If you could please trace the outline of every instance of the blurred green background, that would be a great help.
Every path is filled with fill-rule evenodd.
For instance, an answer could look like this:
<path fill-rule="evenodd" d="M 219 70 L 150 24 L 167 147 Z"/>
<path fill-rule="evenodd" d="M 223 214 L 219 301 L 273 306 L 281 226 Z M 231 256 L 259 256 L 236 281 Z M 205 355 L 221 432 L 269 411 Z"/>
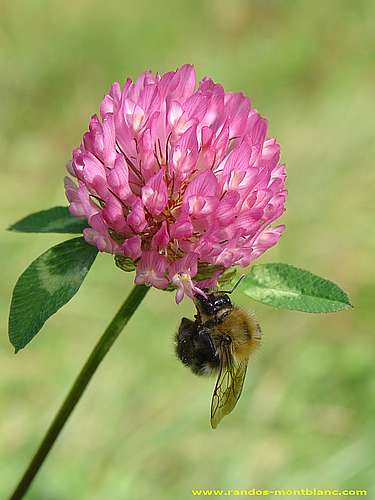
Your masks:
<path fill-rule="evenodd" d="M 51 419 L 89 352 L 131 287 L 131 277 L 115 268 L 109 255 L 100 255 L 77 297 L 48 322 L 38 337 L 15 357 L 7 338 L 7 316 L 13 284 L 24 268 L 46 248 L 64 239 L 56 235 L 20 235 L 4 232 L 9 224 L 33 211 L 65 203 L 62 183 L 65 165 L 111 82 L 137 76 L 145 67 L 162 73 L 189 61 L 195 64 L 199 78 L 209 74 L 229 90 L 247 92 L 257 109 L 270 120 L 271 133 L 277 135 L 288 170 L 288 209 L 283 219 L 288 228 L 279 245 L 261 260 L 290 262 L 338 282 L 350 293 L 355 309 L 351 312 L 320 316 L 271 310 L 236 294 L 234 301 L 255 310 L 264 332 L 264 345 L 252 361 L 240 404 L 215 432 L 209 428 L 209 406 L 214 381 L 196 378 L 175 359 L 172 338 L 182 315 L 194 315 L 189 300 L 177 308 L 172 294 L 151 291 L 139 311 L 104 362 L 29 493 L 29 500 L 190 499 L 192 488 L 315 487 L 368 488 L 371 499 L 375 488 L 375 371 L 373 337 L 374 315 L 374 164 L 375 4 L 372 0 L 288 1 L 106 1 L 2 1 L 0 21 L 0 92 L 1 216 L 0 457 L 0 498 L 6 498 L 33 453 Z"/>

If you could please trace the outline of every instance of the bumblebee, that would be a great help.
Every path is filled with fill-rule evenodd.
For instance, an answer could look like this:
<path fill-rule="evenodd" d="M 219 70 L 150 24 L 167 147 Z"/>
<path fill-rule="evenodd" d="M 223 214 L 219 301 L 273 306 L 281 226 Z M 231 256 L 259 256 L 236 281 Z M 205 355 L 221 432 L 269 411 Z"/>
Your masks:
<path fill-rule="evenodd" d="M 179 359 L 197 375 L 206 375 L 217 374 L 217 380 L 214 390 L 211 403 L 211 427 L 215 429 L 220 421 L 233 410 L 241 394 L 246 374 L 249 357 L 259 345 L 261 340 L 261 330 L 254 316 L 237 307 L 233 306 L 229 296 L 229 292 L 206 292 L 206 297 L 196 294 L 194 301 L 197 311 L 194 321 L 183 317 L 176 336 L 176 353 Z"/>

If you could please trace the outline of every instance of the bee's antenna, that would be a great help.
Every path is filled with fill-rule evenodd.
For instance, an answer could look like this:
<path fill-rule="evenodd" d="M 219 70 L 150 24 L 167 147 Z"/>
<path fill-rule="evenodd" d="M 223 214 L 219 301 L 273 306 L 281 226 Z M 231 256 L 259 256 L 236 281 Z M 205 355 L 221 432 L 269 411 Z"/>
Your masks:
<path fill-rule="evenodd" d="M 238 280 L 235 284 L 231 290 L 227 291 L 221 291 L 221 293 L 230 294 L 234 292 L 238 286 L 245 276 L 245 274 L 243 274 Z"/>

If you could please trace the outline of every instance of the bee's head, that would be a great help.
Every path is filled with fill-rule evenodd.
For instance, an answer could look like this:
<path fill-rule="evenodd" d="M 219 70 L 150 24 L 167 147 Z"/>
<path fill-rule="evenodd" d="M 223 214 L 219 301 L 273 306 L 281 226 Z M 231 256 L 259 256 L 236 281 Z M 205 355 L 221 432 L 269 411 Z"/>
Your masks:
<path fill-rule="evenodd" d="M 194 300 L 195 304 L 202 318 L 203 322 L 213 317 L 218 315 L 222 311 L 227 310 L 232 308 L 232 304 L 228 294 L 220 292 L 206 293 L 206 297 L 196 294 Z"/>

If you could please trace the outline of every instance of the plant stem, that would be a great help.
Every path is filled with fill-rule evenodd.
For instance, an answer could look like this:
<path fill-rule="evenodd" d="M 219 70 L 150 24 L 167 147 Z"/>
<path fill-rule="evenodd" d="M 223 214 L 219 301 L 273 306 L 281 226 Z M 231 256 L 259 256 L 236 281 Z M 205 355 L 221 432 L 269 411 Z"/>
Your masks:
<path fill-rule="evenodd" d="M 59 435 L 72 412 L 82 396 L 86 388 L 99 365 L 137 308 L 148 291 L 148 287 L 143 286 L 135 286 L 110 323 L 90 355 L 79 374 L 65 400 L 57 413 L 39 447 L 32 459 L 24 474 L 10 498 L 10 500 L 19 500 L 23 498 Z"/>

